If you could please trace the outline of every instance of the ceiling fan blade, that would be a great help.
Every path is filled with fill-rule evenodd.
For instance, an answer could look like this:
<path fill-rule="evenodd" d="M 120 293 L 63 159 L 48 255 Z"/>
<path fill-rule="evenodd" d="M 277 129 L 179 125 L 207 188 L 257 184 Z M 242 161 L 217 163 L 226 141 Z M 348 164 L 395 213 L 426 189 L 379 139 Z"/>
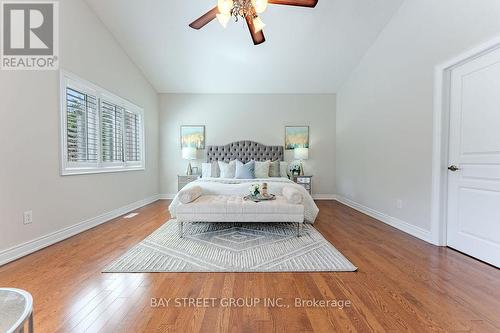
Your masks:
<path fill-rule="evenodd" d="M 304 7 L 308 7 L 313 8 L 317 5 L 318 1 L 319 0 L 269 0 L 268 2 L 269 4 L 282 5 L 286 5 Z"/>
<path fill-rule="evenodd" d="M 214 8 L 190 24 L 189 26 L 194 29 L 198 30 L 205 26 L 205 25 L 209 23 L 216 18 L 216 16 L 219 12 L 218 7 L 214 7 Z"/>
<path fill-rule="evenodd" d="M 253 18 L 250 16 L 246 16 L 246 21 L 249 28 L 250 33 L 255 46 L 263 43 L 265 42 L 265 37 L 263 31 L 255 32 L 255 27 L 253 22 Z"/>

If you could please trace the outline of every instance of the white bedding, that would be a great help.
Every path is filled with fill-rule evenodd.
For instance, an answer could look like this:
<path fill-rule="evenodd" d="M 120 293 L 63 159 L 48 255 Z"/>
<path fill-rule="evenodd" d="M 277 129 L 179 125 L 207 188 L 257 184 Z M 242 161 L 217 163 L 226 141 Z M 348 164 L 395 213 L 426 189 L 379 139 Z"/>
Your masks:
<path fill-rule="evenodd" d="M 233 195 L 244 196 L 249 194 L 249 186 L 253 183 L 268 183 L 269 192 L 273 194 L 281 194 L 284 186 L 291 186 L 295 188 L 303 194 L 304 202 L 303 200 L 305 221 L 309 223 L 314 223 L 319 212 L 319 210 L 309 193 L 301 186 L 286 178 L 245 179 L 204 178 L 202 178 L 187 185 L 185 188 L 188 188 L 198 186 L 202 189 L 202 195 Z M 176 208 L 182 204 L 179 200 L 178 194 L 169 206 L 170 213 L 174 219 L 176 216 Z"/>

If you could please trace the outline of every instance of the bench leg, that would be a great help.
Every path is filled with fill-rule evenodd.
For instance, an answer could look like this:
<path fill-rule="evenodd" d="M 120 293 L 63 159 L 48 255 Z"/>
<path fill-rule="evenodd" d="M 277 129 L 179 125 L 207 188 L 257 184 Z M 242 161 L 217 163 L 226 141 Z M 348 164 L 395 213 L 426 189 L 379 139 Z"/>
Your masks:
<path fill-rule="evenodd" d="M 297 223 L 297 237 L 300 237 L 301 227 L 301 223 Z"/>
<path fill-rule="evenodd" d="M 180 238 L 183 238 L 183 223 L 181 220 L 179 223 L 179 228 Z"/>

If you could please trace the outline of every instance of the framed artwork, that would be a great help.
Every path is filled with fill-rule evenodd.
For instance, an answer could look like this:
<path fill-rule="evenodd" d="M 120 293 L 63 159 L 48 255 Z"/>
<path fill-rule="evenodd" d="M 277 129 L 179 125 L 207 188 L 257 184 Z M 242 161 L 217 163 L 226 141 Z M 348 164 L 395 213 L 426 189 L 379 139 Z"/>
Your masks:
<path fill-rule="evenodd" d="M 285 126 L 285 150 L 292 150 L 296 148 L 309 148 L 309 126 Z"/>
<path fill-rule="evenodd" d="M 205 126 L 181 126 L 180 131 L 180 136 L 181 148 L 189 147 L 193 147 L 197 149 L 205 149 Z"/>

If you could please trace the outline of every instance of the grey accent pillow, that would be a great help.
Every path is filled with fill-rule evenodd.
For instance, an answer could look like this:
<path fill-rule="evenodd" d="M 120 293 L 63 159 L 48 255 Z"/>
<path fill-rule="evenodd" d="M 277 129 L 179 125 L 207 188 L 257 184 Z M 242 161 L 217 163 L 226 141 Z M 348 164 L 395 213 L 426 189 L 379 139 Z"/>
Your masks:
<path fill-rule="evenodd" d="M 276 161 L 271 162 L 270 167 L 270 173 L 269 171 L 270 177 L 280 177 L 280 161 L 278 160 Z"/>
<path fill-rule="evenodd" d="M 251 161 L 245 164 L 238 160 L 236 163 L 236 169 L 235 178 L 238 179 L 254 179 L 255 177 L 255 161 Z"/>

